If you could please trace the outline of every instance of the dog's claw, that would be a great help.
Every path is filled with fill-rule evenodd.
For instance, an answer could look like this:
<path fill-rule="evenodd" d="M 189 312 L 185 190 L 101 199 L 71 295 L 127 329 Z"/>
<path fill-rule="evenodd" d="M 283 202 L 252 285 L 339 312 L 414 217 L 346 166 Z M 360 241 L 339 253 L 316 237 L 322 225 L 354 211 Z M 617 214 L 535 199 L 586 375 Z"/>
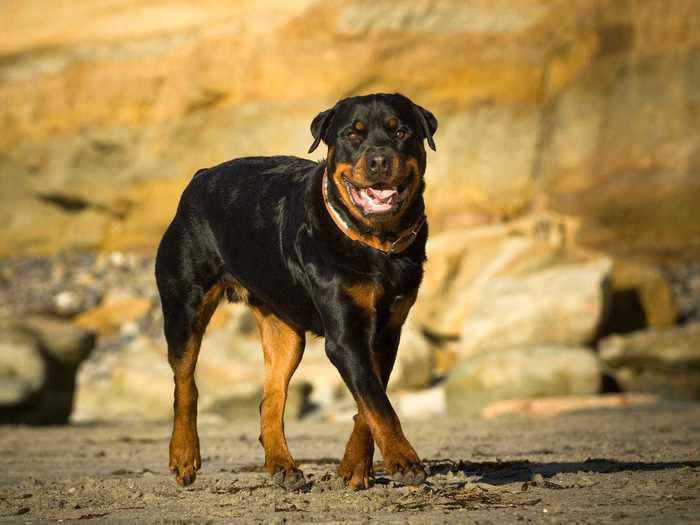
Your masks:
<path fill-rule="evenodd" d="M 184 487 L 192 484 L 196 479 L 196 468 L 192 465 L 186 465 L 182 467 L 171 466 L 170 471 L 175 474 L 177 484 Z"/>
<path fill-rule="evenodd" d="M 177 483 L 181 486 L 187 486 L 192 484 L 196 479 L 196 471 L 200 469 L 201 465 L 201 457 L 200 457 L 198 440 L 192 440 L 187 442 L 187 446 L 171 446 L 169 467 L 171 472 L 175 475 Z"/>
<path fill-rule="evenodd" d="M 417 485 L 424 483 L 427 477 L 427 473 L 423 470 L 418 470 L 420 471 L 416 472 L 414 480 L 414 484 Z"/>
<path fill-rule="evenodd" d="M 272 475 L 272 481 L 277 485 L 289 491 L 299 490 L 306 485 L 306 480 L 302 471 L 294 469 L 289 469 L 287 470 L 281 470 Z"/>
<path fill-rule="evenodd" d="M 391 475 L 393 481 L 399 484 L 406 485 L 419 485 L 425 482 L 427 474 L 424 468 L 419 463 L 403 469 L 400 468 Z"/>
<path fill-rule="evenodd" d="M 337 471 L 338 476 L 342 481 L 344 485 L 354 491 L 362 490 L 370 488 L 373 484 L 374 480 L 374 472 L 371 459 L 363 459 L 353 464 L 343 461 Z"/>

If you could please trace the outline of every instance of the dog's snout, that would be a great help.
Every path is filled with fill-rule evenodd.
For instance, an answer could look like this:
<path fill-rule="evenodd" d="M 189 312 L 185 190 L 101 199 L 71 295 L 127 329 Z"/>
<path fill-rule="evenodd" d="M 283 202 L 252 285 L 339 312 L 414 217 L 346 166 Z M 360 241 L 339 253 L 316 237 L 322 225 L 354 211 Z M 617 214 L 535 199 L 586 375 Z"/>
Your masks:
<path fill-rule="evenodd" d="M 369 169 L 373 174 L 378 175 L 385 175 L 388 171 L 389 164 L 388 157 L 383 154 L 374 154 L 370 155 L 369 162 Z"/>

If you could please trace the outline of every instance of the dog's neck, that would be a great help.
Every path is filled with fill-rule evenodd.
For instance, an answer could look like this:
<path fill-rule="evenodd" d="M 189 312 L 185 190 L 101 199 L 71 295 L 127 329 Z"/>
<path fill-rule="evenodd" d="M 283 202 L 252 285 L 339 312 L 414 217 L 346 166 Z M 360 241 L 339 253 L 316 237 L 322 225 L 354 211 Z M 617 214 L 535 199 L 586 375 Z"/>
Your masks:
<path fill-rule="evenodd" d="M 351 239 L 388 254 L 397 254 L 406 250 L 416 239 L 419 233 L 426 223 L 427 219 L 422 209 L 417 219 L 408 226 L 392 235 L 386 235 L 380 236 L 374 233 L 361 231 L 333 201 L 330 197 L 329 187 L 330 183 L 326 167 L 323 172 L 322 187 L 322 194 L 324 205 L 333 222 L 341 232 Z"/>

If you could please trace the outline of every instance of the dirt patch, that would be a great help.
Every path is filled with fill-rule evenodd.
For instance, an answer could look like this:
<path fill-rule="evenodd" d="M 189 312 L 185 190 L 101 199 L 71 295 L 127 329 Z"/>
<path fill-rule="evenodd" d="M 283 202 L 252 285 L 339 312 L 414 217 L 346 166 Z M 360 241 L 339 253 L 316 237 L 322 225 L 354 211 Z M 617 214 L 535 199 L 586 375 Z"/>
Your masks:
<path fill-rule="evenodd" d="M 289 445 L 311 482 L 302 490 L 291 494 L 271 485 L 262 469 L 263 458 L 254 424 L 238 426 L 208 423 L 200 428 L 204 465 L 194 486 L 179 488 L 166 468 L 169 425 L 133 423 L 41 428 L 1 427 L 0 435 L 0 522 L 35 523 L 81 520 L 99 523 L 290 523 L 311 522 L 364 523 L 372 521 L 395 523 L 606 523 L 696 523 L 700 503 L 700 405 L 667 404 L 652 407 L 579 413 L 550 419 L 440 420 L 406 422 L 406 431 L 431 469 L 430 481 L 421 487 L 397 487 L 379 470 L 374 488 L 354 493 L 340 486 L 334 472 L 351 428 L 350 424 L 288 423 Z"/>

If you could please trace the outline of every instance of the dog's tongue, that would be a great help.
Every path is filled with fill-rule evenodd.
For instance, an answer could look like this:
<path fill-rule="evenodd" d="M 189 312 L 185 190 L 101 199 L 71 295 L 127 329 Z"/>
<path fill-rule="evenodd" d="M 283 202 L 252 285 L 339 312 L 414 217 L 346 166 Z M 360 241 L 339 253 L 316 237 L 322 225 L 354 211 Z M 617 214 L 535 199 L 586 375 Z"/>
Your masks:
<path fill-rule="evenodd" d="M 367 194 L 374 200 L 379 201 L 383 203 L 389 201 L 393 197 L 397 195 L 397 189 L 386 189 L 382 190 L 369 187 L 366 190 Z"/>
<path fill-rule="evenodd" d="M 398 192 L 396 188 L 390 189 L 377 189 L 369 187 L 369 188 L 358 189 L 352 188 L 351 190 L 355 203 L 369 213 L 379 213 L 389 211 L 394 207 L 398 199 Z"/>
<path fill-rule="evenodd" d="M 398 198 L 398 193 L 396 189 L 384 189 L 382 190 L 369 187 L 359 191 L 360 200 L 359 204 L 366 212 L 373 213 L 379 213 L 389 211 L 393 208 Z"/>

